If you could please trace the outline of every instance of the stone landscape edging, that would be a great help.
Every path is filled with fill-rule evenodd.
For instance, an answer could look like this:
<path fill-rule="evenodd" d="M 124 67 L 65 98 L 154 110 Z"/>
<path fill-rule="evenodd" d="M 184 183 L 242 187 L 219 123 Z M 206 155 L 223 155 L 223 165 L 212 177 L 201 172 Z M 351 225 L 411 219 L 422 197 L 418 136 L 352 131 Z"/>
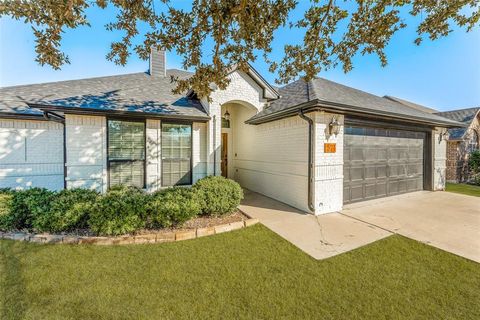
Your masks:
<path fill-rule="evenodd" d="M 249 219 L 241 221 L 209 227 L 191 229 L 160 233 L 154 233 L 135 235 L 130 235 L 110 237 L 94 236 L 78 236 L 70 235 L 42 234 L 18 232 L 0 232 L 0 239 L 6 239 L 29 242 L 56 244 L 84 244 L 105 245 L 128 244 L 158 243 L 179 241 L 198 238 L 227 232 L 244 228 L 259 223 L 258 219 Z"/>

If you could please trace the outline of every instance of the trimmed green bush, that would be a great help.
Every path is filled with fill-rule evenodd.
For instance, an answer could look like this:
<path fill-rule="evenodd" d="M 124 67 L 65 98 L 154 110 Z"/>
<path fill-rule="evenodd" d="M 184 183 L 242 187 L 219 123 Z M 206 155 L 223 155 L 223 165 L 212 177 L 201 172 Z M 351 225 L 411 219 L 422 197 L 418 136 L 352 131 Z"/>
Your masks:
<path fill-rule="evenodd" d="M 35 229 L 35 222 L 37 218 L 50 210 L 50 206 L 55 193 L 44 188 L 33 188 L 25 190 L 17 191 L 13 192 L 13 196 L 11 206 L 10 219 L 9 217 L 10 225 L 10 229 L 18 229 L 16 230 L 26 229 L 30 230 Z"/>
<path fill-rule="evenodd" d="M 88 223 L 92 231 L 100 235 L 118 235 L 131 233 L 145 226 L 146 208 L 148 197 L 141 189 L 133 187 L 119 186 L 112 188 L 105 194 L 98 197 L 96 203 L 92 206 Z"/>
<path fill-rule="evenodd" d="M 5 189 L 1 189 L 3 190 L 0 190 L 0 230 L 6 231 L 11 229 L 11 223 L 12 225 L 11 218 L 12 218 L 11 213 L 11 208 L 13 200 L 13 191 Z"/>
<path fill-rule="evenodd" d="M 220 215 L 233 212 L 239 206 L 240 202 L 243 198 L 243 190 L 237 182 L 220 176 L 209 176 L 197 181 L 193 187 L 196 191 L 202 200 L 202 213 L 206 215 Z"/>
<path fill-rule="evenodd" d="M 150 228 L 158 228 L 176 226 L 182 225 L 184 223 L 188 220 L 200 214 L 203 208 L 202 201 L 197 192 L 191 188 L 181 187 L 173 187 L 159 191 L 153 194 L 148 206 L 148 222 L 147 226 Z"/>
<path fill-rule="evenodd" d="M 60 232 L 71 231 L 77 229 L 83 229 L 88 228 L 88 221 L 89 213 L 99 194 L 95 191 L 84 189 L 67 189 L 56 193 L 52 200 L 50 209 L 35 217 L 33 224 L 37 231 Z"/>

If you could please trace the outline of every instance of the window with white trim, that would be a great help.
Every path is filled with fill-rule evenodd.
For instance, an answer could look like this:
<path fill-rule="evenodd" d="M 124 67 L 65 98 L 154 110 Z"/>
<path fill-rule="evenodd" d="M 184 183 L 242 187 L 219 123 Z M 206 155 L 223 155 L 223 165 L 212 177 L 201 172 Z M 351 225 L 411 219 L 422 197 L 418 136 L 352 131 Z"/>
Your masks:
<path fill-rule="evenodd" d="M 189 185 L 192 183 L 192 170 L 191 166 L 192 152 L 192 125 L 188 124 L 169 122 L 162 122 L 161 144 L 162 156 L 162 186 Z"/>
<path fill-rule="evenodd" d="M 108 123 L 108 161 L 109 187 L 120 184 L 145 188 L 145 121 L 110 120 L 109 118 Z"/>

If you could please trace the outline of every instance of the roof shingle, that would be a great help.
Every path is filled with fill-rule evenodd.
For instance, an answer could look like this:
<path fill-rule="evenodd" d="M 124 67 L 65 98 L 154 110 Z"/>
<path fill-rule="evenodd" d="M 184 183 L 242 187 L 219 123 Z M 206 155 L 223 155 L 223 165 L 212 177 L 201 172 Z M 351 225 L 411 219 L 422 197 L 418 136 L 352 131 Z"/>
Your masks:
<path fill-rule="evenodd" d="M 138 112 L 148 114 L 164 116 L 170 115 L 207 118 L 208 116 L 198 100 L 188 98 L 183 95 L 176 95 L 171 92 L 175 85 L 171 80 L 171 76 L 181 78 L 189 77 L 191 73 L 179 70 L 167 70 L 167 77 L 153 77 L 146 73 L 140 73 L 56 82 L 0 88 L 0 112 L 22 115 L 42 115 L 41 111 L 28 107 L 27 103 L 60 107 L 72 110 L 76 108 L 98 111 Z"/>
<path fill-rule="evenodd" d="M 366 112 L 379 113 L 399 117 L 411 117 L 422 121 L 444 123 L 452 125 L 456 124 L 455 122 L 437 115 L 431 114 L 395 101 L 381 97 L 322 78 L 316 78 L 311 80 L 307 83 L 303 80 L 298 80 L 279 89 L 280 99 L 272 102 L 270 106 L 248 120 L 253 123 L 257 122 L 261 119 L 288 109 L 295 109 L 291 107 L 316 100 L 325 103 L 356 107 Z"/>

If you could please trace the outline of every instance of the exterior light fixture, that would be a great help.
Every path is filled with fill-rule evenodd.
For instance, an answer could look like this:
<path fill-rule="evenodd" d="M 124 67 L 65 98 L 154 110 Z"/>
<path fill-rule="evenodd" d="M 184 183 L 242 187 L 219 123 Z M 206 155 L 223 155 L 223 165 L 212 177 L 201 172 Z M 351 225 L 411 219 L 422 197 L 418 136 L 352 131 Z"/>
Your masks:
<path fill-rule="evenodd" d="M 439 134 L 439 139 L 440 141 L 444 140 L 448 140 L 449 138 L 449 134 L 448 129 L 444 128 L 443 128 Z"/>
<path fill-rule="evenodd" d="M 224 114 L 223 118 L 228 121 L 229 119 L 230 121 L 230 114 L 227 109 L 226 112 Z"/>
<path fill-rule="evenodd" d="M 340 131 L 341 125 L 336 117 L 335 116 L 329 124 L 329 131 L 330 135 L 338 135 L 339 131 Z"/>

